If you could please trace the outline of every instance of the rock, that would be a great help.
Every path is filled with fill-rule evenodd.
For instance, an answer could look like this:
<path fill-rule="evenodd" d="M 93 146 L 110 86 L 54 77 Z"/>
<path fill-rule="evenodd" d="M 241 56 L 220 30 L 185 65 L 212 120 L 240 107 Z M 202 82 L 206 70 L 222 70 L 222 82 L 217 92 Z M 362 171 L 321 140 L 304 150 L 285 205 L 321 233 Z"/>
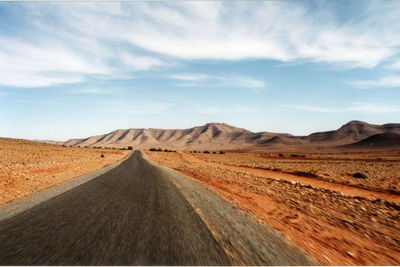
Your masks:
<path fill-rule="evenodd" d="M 367 179 L 368 177 L 365 173 L 357 172 L 353 174 L 352 177 L 357 178 Z"/>

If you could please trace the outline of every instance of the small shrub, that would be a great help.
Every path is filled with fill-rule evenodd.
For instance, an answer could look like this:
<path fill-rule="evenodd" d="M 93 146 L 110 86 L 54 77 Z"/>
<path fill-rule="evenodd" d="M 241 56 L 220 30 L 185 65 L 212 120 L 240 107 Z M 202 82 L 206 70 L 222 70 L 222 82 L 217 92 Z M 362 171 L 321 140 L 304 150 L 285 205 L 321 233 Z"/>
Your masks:
<path fill-rule="evenodd" d="M 157 151 L 157 149 L 155 148 L 150 148 L 150 151 Z"/>
<path fill-rule="evenodd" d="M 210 152 L 206 150 L 204 151 L 202 152 L 206 154 L 207 154 L 211 153 Z"/>
<path fill-rule="evenodd" d="M 128 146 L 128 150 L 133 150 L 133 147 L 132 146 Z"/>
<path fill-rule="evenodd" d="M 281 153 L 279 153 L 279 157 L 283 157 L 284 155 Z"/>
<path fill-rule="evenodd" d="M 212 154 L 216 154 L 215 150 L 214 152 L 213 150 Z"/>
<path fill-rule="evenodd" d="M 224 151 L 220 151 L 219 154 L 225 154 L 225 152 Z"/>
<path fill-rule="evenodd" d="M 167 149 L 164 149 L 164 152 L 171 152 Z"/>
<path fill-rule="evenodd" d="M 305 157 L 305 155 L 292 154 L 289 156 L 294 157 Z"/>
<path fill-rule="evenodd" d="M 105 157 L 103 153 L 102 153 L 100 157 L 103 158 Z"/>
<path fill-rule="evenodd" d="M 369 177 L 364 173 L 358 172 L 354 173 L 352 176 L 355 178 L 361 178 L 365 179 Z"/>

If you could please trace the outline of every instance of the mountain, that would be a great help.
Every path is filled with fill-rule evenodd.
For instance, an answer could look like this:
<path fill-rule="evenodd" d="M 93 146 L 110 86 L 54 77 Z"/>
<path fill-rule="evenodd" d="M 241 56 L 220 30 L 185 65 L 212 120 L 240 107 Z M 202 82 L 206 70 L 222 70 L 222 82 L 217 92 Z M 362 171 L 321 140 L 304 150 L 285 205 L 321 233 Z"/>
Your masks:
<path fill-rule="evenodd" d="M 351 148 L 377 148 L 400 147 L 400 134 L 394 133 L 381 133 L 369 137 L 358 142 L 344 146 L 344 147 Z"/>
<path fill-rule="evenodd" d="M 109 147 L 121 148 L 131 146 L 136 149 L 146 149 L 154 147 L 158 147 L 170 149 L 235 149 L 256 147 L 258 148 L 280 146 L 338 146 L 350 144 L 360 141 L 376 134 L 387 133 L 400 134 L 400 124 L 394 124 L 374 125 L 359 121 L 352 121 L 335 130 L 331 131 L 313 133 L 307 136 L 294 136 L 289 134 L 265 132 L 254 133 L 245 129 L 239 128 L 223 123 L 209 123 L 205 125 L 186 129 L 135 129 L 117 130 L 107 134 L 93 136 L 83 139 L 71 139 L 63 144 L 68 146 Z"/>
<path fill-rule="evenodd" d="M 314 133 L 304 138 L 311 143 L 325 143 L 331 145 L 341 145 L 353 143 L 359 141 L 376 134 L 385 133 L 400 133 L 400 124 L 394 124 L 374 125 L 370 124 L 360 121 L 352 121 L 340 127 L 338 130 L 331 131 Z"/>
<path fill-rule="evenodd" d="M 117 130 L 105 135 L 94 136 L 84 139 L 73 139 L 66 142 L 65 145 L 97 147 L 95 146 L 106 147 L 115 147 L 117 148 L 131 146 L 137 148 L 143 148 L 160 147 L 174 149 L 184 149 L 191 148 L 195 149 L 232 148 L 242 147 L 249 143 L 256 143 L 259 138 L 253 141 L 251 136 L 253 133 L 244 129 L 235 127 L 222 123 L 210 123 L 203 126 L 195 127 L 187 129 L 137 129 Z M 265 138 L 269 134 L 264 134 L 260 138 Z M 277 134 L 271 134 L 272 137 Z"/>

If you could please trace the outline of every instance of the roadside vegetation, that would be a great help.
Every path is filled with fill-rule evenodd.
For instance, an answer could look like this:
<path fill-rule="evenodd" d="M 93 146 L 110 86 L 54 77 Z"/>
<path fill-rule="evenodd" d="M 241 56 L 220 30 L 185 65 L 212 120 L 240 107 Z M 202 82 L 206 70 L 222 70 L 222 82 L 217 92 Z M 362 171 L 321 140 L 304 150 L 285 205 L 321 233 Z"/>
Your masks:
<path fill-rule="evenodd" d="M 150 148 L 149 151 L 158 152 L 176 152 L 176 150 L 172 150 L 159 148 Z"/>

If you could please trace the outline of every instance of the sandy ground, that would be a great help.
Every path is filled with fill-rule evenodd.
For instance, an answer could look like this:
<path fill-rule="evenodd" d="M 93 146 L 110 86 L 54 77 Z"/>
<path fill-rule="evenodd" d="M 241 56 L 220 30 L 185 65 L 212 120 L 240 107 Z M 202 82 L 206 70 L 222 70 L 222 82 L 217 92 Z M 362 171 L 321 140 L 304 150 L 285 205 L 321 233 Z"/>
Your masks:
<path fill-rule="evenodd" d="M 380 159 L 367 156 L 358 157 L 354 155 L 308 155 L 304 158 L 288 157 L 283 158 L 261 153 L 228 153 L 224 155 L 152 152 L 146 152 L 150 159 L 160 164 L 178 171 L 208 186 L 226 198 L 238 204 L 243 209 L 249 211 L 256 217 L 280 232 L 290 241 L 322 264 L 335 265 L 400 265 L 400 195 L 395 192 L 399 187 L 400 157 L 394 155 Z M 351 177 L 352 172 L 363 171 L 369 175 L 366 181 Z"/>
<path fill-rule="evenodd" d="M 227 154 L 222 157 L 214 157 L 208 154 L 197 154 L 197 157 L 209 161 L 227 164 L 229 165 L 277 171 L 288 173 L 299 174 L 321 180 L 373 190 L 400 194 L 400 181 L 399 177 L 400 163 L 400 154 L 393 152 L 392 153 L 382 152 L 380 154 L 363 152 L 365 153 L 340 153 L 315 154 L 301 153 L 283 153 L 284 157 L 280 157 L 275 153 L 241 153 L 238 158 L 235 153 Z M 352 175 L 357 172 L 365 173 L 369 179 L 355 179 Z M 291 155 L 303 156 L 305 157 L 291 157 Z"/>
<path fill-rule="evenodd" d="M 121 159 L 131 151 L 126 151 L 106 149 L 97 149 L 66 147 L 15 139 L 0 138 L 0 205 L 10 201 L 57 184 L 74 178 L 107 166 Z M 103 152 L 104 158 L 100 157 Z"/>

